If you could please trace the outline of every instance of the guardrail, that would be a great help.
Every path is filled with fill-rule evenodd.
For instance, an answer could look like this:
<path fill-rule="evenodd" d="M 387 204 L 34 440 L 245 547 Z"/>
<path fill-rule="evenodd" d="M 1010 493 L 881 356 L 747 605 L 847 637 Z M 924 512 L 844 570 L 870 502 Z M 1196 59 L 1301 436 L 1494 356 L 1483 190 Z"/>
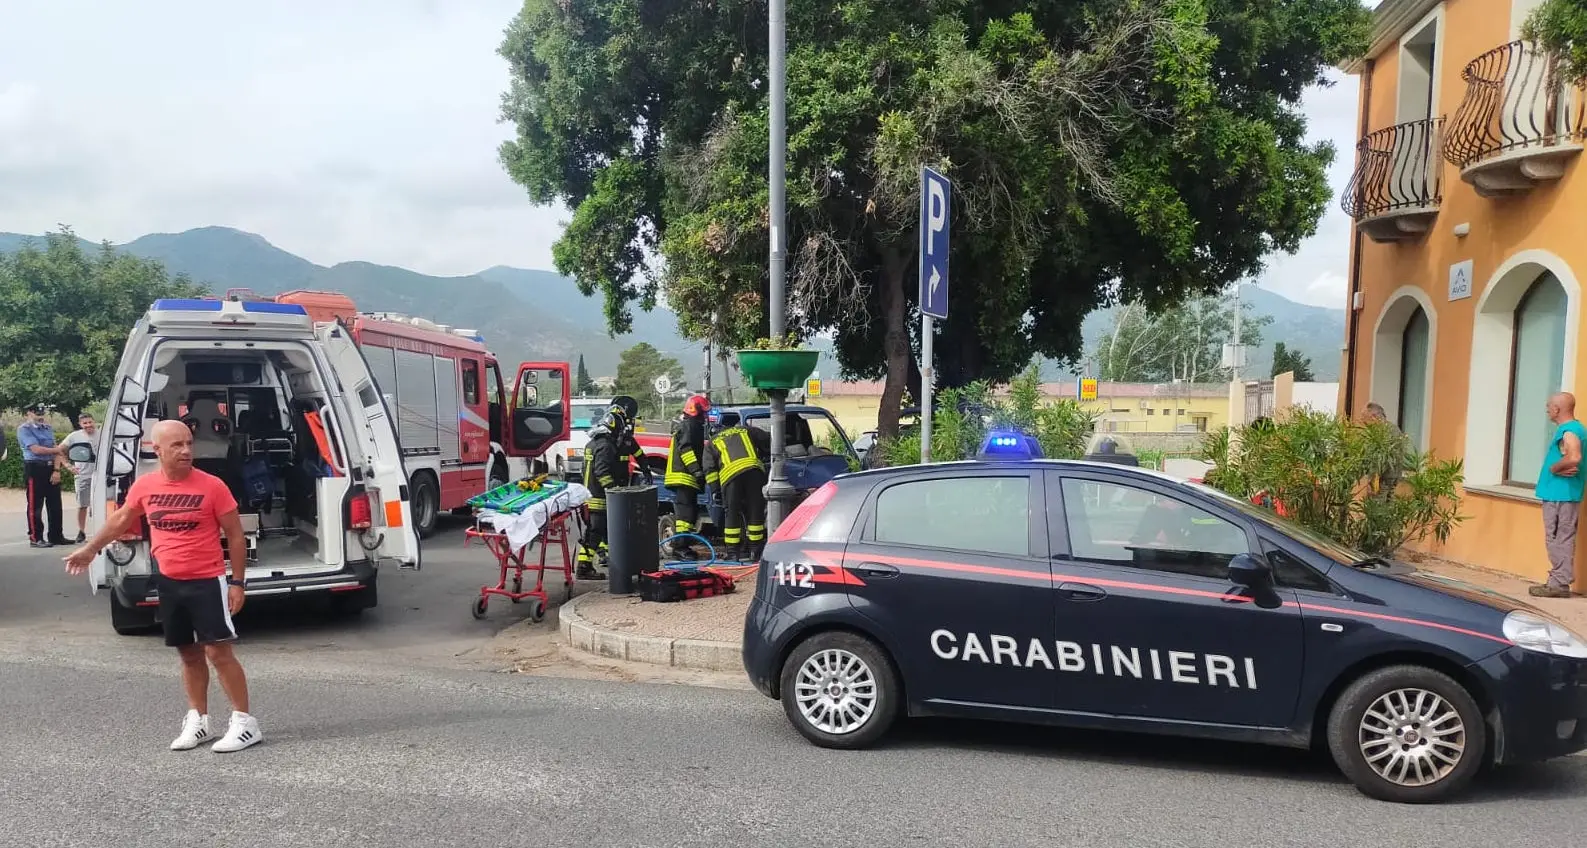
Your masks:
<path fill-rule="evenodd" d="M 1402 210 L 1423 210 L 1437 207 L 1441 202 L 1441 162 L 1438 155 L 1444 118 L 1440 116 L 1396 125 L 1370 133 L 1358 142 L 1355 170 L 1340 200 L 1345 212 L 1355 219 L 1370 218 Z"/>
<path fill-rule="evenodd" d="M 1529 148 L 1542 148 L 1587 139 L 1587 92 L 1579 85 L 1566 83 L 1560 75 L 1558 56 L 1533 42 L 1517 40 L 1488 51 L 1467 64 L 1461 75 L 1468 86 L 1462 103 L 1450 121 L 1444 140 L 1443 158 L 1463 170 L 1507 152 Z"/>

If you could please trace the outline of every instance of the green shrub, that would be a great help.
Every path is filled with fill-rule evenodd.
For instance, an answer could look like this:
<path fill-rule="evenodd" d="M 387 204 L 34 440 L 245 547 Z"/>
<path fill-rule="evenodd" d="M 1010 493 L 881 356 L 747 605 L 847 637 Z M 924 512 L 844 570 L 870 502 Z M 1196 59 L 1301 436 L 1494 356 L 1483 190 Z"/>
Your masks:
<path fill-rule="evenodd" d="M 14 429 L 8 426 L 5 433 L 5 448 L 6 458 L 0 462 L 0 488 L 25 489 L 25 478 L 23 466 L 23 454 Z M 62 474 L 61 487 L 69 491 L 73 484 L 73 475 L 69 466 Z M 61 442 L 70 432 L 56 432 L 57 443 Z"/>
<path fill-rule="evenodd" d="M 1036 436 L 1045 456 L 1051 458 L 1077 458 L 1084 455 L 1087 443 L 1095 427 L 1096 416 L 1070 397 L 1052 401 L 1042 397 L 1039 374 L 1033 367 L 1011 382 L 1007 393 L 999 398 L 991 384 L 981 381 L 960 388 L 943 390 L 933 401 L 932 461 L 953 461 L 974 458 L 990 430 L 1013 429 Z M 920 461 L 920 434 L 912 429 L 893 439 L 879 441 L 875 448 L 888 466 L 915 464 Z"/>
<path fill-rule="evenodd" d="M 1459 487 L 1464 478 L 1461 460 L 1437 460 L 1432 454 L 1413 450 L 1403 435 L 1385 422 L 1361 423 L 1328 414 L 1299 409 L 1270 428 L 1224 428 L 1210 434 L 1204 443 L 1202 459 L 1214 465 L 1204 482 L 1236 497 L 1247 498 L 1264 491 L 1284 507 L 1290 519 L 1313 531 L 1374 556 L 1388 556 L 1406 543 L 1431 537 L 1442 543 L 1465 517 L 1459 514 Z"/>

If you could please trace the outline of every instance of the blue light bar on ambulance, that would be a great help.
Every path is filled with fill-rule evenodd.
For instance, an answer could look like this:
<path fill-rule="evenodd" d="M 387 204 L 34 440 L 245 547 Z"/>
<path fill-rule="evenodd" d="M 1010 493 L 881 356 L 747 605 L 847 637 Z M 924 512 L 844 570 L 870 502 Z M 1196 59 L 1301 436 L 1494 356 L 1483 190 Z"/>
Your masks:
<path fill-rule="evenodd" d="M 1039 443 L 1034 437 L 1014 431 L 994 431 L 988 435 L 978 453 L 977 459 L 981 461 L 1016 461 L 1040 458 L 1044 455 Z"/>
<path fill-rule="evenodd" d="M 303 305 L 263 301 L 245 301 L 198 298 L 168 298 L 155 301 L 149 309 L 149 319 L 153 327 L 202 326 L 240 327 L 256 326 L 286 327 L 312 329 L 312 320 Z"/>
<path fill-rule="evenodd" d="M 225 310 L 225 303 L 239 303 L 243 313 L 294 315 L 308 315 L 305 309 L 302 305 L 267 302 L 243 301 L 226 301 L 192 298 L 157 299 L 151 307 L 151 311 L 168 311 L 221 312 Z"/>

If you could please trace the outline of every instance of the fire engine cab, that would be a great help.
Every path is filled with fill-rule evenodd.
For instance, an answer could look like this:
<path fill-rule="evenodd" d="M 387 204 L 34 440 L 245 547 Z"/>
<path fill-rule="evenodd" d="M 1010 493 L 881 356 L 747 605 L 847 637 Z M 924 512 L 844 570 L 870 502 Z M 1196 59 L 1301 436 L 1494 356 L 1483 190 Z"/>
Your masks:
<path fill-rule="evenodd" d="M 269 300 L 302 306 L 315 323 L 335 322 L 347 327 L 393 413 L 408 479 L 414 523 L 421 538 L 433 534 L 440 511 L 464 512 L 468 498 L 545 468 L 542 458 L 553 444 L 567 438 L 571 429 L 570 368 L 567 362 L 530 362 L 519 364 L 508 394 L 498 362 L 476 330 L 452 327 L 396 313 L 359 312 L 351 298 L 336 292 L 291 290 Z M 249 292 L 228 292 L 230 298 L 249 299 Z"/>

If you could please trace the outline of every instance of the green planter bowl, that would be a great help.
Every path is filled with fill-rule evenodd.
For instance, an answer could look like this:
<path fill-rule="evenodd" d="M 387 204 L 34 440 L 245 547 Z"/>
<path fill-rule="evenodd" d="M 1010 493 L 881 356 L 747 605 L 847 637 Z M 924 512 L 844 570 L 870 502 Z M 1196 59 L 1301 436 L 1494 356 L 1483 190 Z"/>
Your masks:
<path fill-rule="evenodd" d="M 791 390 L 803 388 L 806 380 L 816 367 L 819 356 L 819 350 L 788 349 L 784 350 L 737 350 L 736 354 L 740 369 L 749 386 L 763 390 Z"/>

